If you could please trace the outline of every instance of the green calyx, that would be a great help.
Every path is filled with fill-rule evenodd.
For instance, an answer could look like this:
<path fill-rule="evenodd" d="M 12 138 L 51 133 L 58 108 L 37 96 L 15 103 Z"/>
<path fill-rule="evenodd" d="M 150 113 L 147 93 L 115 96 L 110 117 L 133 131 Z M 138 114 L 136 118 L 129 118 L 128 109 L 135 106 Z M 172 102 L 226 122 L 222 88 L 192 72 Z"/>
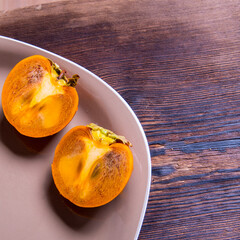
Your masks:
<path fill-rule="evenodd" d="M 60 85 L 64 86 L 68 86 L 75 87 L 77 83 L 77 81 L 79 78 L 80 77 L 76 74 L 71 77 L 73 78 L 67 78 L 65 74 L 67 72 L 65 71 L 60 69 L 59 65 L 53 62 L 52 60 L 48 59 L 50 61 L 52 68 L 54 74 L 55 72 L 57 80 Z"/>
<path fill-rule="evenodd" d="M 89 127 L 91 129 L 91 133 L 94 140 L 106 145 L 110 145 L 117 142 L 122 143 L 128 146 L 132 146 L 132 144 L 123 136 L 116 135 L 115 133 L 109 130 L 99 126 L 93 123 L 90 123 L 90 124 L 86 126 Z"/>

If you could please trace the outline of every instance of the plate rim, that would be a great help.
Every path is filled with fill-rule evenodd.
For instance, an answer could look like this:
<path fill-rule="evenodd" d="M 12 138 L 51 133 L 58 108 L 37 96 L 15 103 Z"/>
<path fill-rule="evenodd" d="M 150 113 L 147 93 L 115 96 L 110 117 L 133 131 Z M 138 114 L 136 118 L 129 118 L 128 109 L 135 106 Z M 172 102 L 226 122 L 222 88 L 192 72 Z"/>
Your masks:
<path fill-rule="evenodd" d="M 138 118 L 133 110 L 122 96 L 112 87 L 102 79 L 92 72 L 84 67 L 62 56 L 50 51 L 34 45 L 23 41 L 8 37 L 1 35 L 0 36 L 0 43 L 2 39 L 3 40 L 11 42 L 32 48 L 46 53 L 54 56 L 68 62 L 70 64 L 80 68 L 84 71 L 91 75 L 103 84 L 109 89 L 114 92 L 121 101 L 125 106 L 131 114 L 136 122 L 143 138 L 144 143 L 146 152 L 147 154 L 147 164 L 148 168 L 147 175 L 148 175 L 147 184 L 144 201 L 140 217 L 136 231 L 134 239 L 137 240 L 141 230 L 146 211 L 150 193 L 151 181 L 152 177 L 152 173 L 151 156 L 149 146 L 146 135 L 142 126 Z"/>

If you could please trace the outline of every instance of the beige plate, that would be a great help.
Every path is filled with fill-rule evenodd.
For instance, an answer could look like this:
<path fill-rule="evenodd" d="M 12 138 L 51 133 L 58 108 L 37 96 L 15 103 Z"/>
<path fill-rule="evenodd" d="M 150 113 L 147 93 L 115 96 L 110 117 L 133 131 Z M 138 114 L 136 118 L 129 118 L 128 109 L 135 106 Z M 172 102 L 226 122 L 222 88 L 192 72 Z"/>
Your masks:
<path fill-rule="evenodd" d="M 41 54 L 56 62 L 70 74 L 77 73 L 81 76 L 77 89 L 79 96 L 79 109 L 74 118 L 66 128 L 54 136 L 41 139 L 32 139 L 21 135 L 6 121 L 1 108 L 0 139 L 0 187 L 1 191 L 0 198 L 0 239 L 16 240 L 41 240 L 45 239 L 54 240 L 102 240 L 130 240 L 138 238 L 145 212 L 149 194 L 151 175 L 151 163 L 148 145 L 144 132 L 136 116 L 124 100 L 113 89 L 97 76 L 80 66 L 55 54 L 22 42 L 0 36 L 0 85 L 1 89 L 7 75 L 14 65 L 22 59 L 35 54 Z M 93 209 L 83 209 L 72 206 L 59 195 L 53 183 L 50 168 L 56 146 L 63 135 L 73 127 L 79 125 L 85 125 L 91 122 L 96 123 L 126 137 L 133 145 L 132 149 L 134 157 L 134 170 L 129 182 L 120 196 L 105 206 Z"/>

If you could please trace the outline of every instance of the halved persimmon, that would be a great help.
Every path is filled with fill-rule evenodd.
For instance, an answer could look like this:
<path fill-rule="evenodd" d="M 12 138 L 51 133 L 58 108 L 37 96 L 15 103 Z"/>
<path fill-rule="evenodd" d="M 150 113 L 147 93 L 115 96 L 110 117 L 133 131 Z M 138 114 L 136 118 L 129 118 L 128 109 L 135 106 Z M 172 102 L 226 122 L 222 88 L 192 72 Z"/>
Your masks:
<path fill-rule="evenodd" d="M 129 146 L 130 144 L 124 137 L 119 136 L 108 130 L 93 124 L 86 126 L 78 126 L 70 130 L 61 140 L 56 148 L 54 159 L 52 165 L 52 173 L 55 184 L 60 194 L 74 204 L 81 207 L 96 207 L 101 206 L 109 202 L 118 196 L 125 187 L 131 175 L 133 168 L 133 156 Z"/>
<path fill-rule="evenodd" d="M 78 106 L 78 95 L 76 90 L 74 87 L 79 77 L 76 75 L 69 79 L 65 76 L 65 72 L 60 69 L 59 66 L 46 57 L 38 55 L 34 55 L 21 60 L 11 71 L 5 81 L 2 92 L 2 106 L 4 114 L 9 123 L 15 127 L 21 134 L 31 137 L 39 138 L 55 134 L 64 128 L 70 121 L 76 113 Z"/>

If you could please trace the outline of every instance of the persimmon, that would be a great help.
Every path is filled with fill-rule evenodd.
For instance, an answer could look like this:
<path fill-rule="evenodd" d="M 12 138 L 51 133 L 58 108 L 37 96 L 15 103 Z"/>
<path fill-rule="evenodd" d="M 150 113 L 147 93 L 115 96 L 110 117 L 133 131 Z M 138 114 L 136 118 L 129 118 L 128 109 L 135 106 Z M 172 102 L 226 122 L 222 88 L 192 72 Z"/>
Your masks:
<path fill-rule="evenodd" d="M 9 123 L 17 129 L 22 134 L 26 136 L 38 138 L 52 135 L 63 129 L 71 120 L 77 111 L 78 105 L 78 95 L 76 89 L 74 88 L 79 77 L 78 75 L 73 75 L 73 77 L 68 79 L 64 71 L 55 63 L 46 57 L 39 55 L 34 55 L 21 60 L 10 72 L 5 81 L 2 92 L 2 106 L 4 114 Z"/>
<path fill-rule="evenodd" d="M 101 206 L 106 204 L 114 199 L 122 192 L 130 178 L 133 168 L 133 156 L 129 146 L 132 145 L 123 136 L 119 136 L 108 130 L 94 124 L 90 124 L 86 126 L 79 126 L 75 127 L 65 134 L 57 146 L 55 152 L 55 154 L 52 165 L 52 174 L 55 185 L 62 196 L 77 206 L 89 208 Z"/>

